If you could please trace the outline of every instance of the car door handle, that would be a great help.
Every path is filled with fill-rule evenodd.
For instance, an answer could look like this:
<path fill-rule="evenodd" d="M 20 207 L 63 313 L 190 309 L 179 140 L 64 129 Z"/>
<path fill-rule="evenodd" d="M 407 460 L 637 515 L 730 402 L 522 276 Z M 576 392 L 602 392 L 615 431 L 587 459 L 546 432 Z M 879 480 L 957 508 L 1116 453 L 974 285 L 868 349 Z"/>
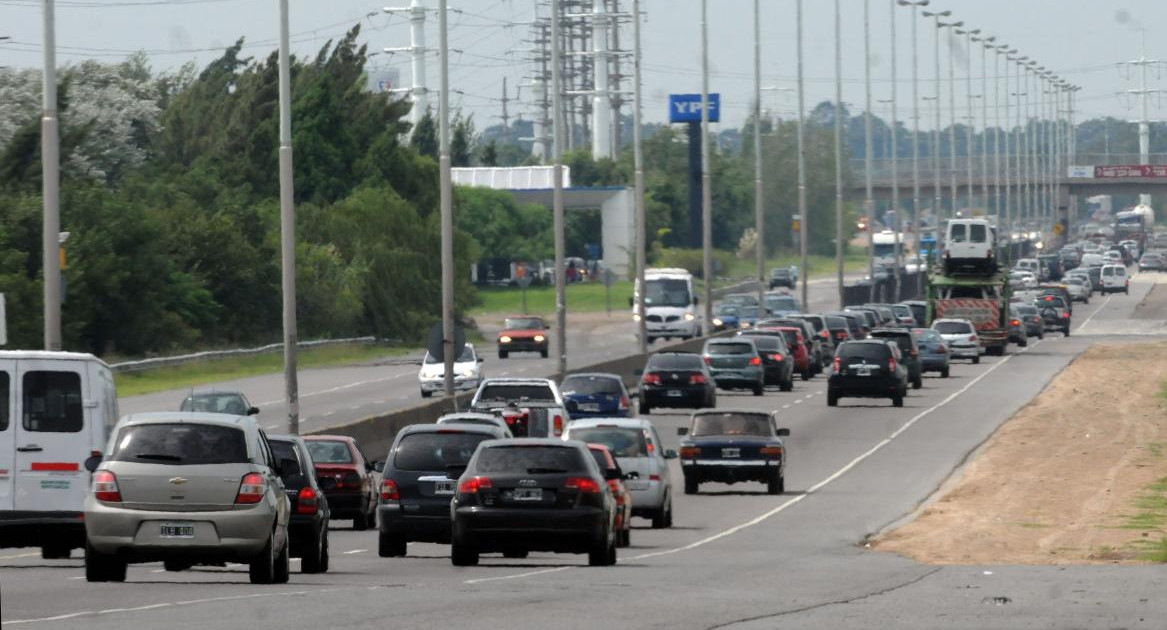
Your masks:
<path fill-rule="evenodd" d="M 42 452 L 44 448 L 34 444 L 30 444 L 25 446 L 16 448 L 18 452 Z"/>

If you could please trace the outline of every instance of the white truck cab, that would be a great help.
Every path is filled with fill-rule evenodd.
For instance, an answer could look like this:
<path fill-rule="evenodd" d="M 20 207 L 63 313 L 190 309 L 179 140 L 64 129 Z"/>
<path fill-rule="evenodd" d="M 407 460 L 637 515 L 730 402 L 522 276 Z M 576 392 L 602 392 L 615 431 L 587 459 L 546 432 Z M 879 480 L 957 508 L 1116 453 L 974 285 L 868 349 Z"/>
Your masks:
<path fill-rule="evenodd" d="M 85 532 L 82 511 L 91 480 L 85 461 L 103 452 L 111 429 L 118 419 L 117 400 L 112 371 L 105 363 L 91 354 L 39 351 L 0 351 L 0 547 L 40 546 L 45 559 L 67 557 L 71 549 L 85 546 Z"/>
<path fill-rule="evenodd" d="M 948 223 L 943 253 L 943 259 L 945 275 L 972 272 L 980 274 L 993 274 L 997 269 L 996 253 L 996 233 L 989 221 L 982 219 L 952 219 Z"/>
<path fill-rule="evenodd" d="M 688 270 L 677 268 L 645 269 L 645 324 L 648 343 L 658 338 L 669 339 L 675 337 L 687 339 L 699 336 L 701 332 L 702 319 L 698 310 L 698 301 L 693 286 L 692 274 Z M 632 302 L 634 319 L 636 315 L 636 300 L 642 289 L 637 282 Z"/>

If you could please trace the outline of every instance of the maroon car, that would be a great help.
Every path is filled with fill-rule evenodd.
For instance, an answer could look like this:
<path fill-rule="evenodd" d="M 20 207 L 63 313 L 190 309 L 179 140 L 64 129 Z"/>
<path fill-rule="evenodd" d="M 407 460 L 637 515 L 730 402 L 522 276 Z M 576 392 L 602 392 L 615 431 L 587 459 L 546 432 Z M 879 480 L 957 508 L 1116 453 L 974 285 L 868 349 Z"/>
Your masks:
<path fill-rule="evenodd" d="M 546 323 L 541 317 L 525 316 L 517 316 L 507 318 L 497 337 L 499 359 L 505 359 L 513 352 L 538 352 L 544 358 L 548 358 L 549 344 L 549 337 Z"/>
<path fill-rule="evenodd" d="M 371 464 L 366 461 L 353 438 L 339 435 L 315 435 L 303 437 L 312 458 L 318 482 L 326 497 L 333 519 L 352 519 L 354 530 L 364 530 L 375 526 L 377 502 Z"/>
<path fill-rule="evenodd" d="M 607 481 L 616 503 L 617 509 L 615 520 L 617 547 L 626 547 L 630 545 L 632 497 L 624 481 L 622 472 L 607 446 L 588 442 L 587 447 L 602 470 L 607 471 L 615 470 L 620 473 L 621 479 L 608 479 Z"/>

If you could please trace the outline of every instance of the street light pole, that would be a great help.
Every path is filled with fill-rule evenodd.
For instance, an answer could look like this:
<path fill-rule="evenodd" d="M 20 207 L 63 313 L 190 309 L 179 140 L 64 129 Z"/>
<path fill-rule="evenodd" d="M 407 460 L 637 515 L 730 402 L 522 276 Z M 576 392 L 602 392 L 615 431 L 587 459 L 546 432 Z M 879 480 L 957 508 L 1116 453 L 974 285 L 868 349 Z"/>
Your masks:
<path fill-rule="evenodd" d="M 914 2 L 907 0 L 897 0 L 897 4 L 901 6 L 910 6 L 912 14 L 912 86 L 913 120 L 912 143 L 913 151 L 913 206 L 914 252 L 918 260 L 922 263 L 920 247 L 921 231 L 920 208 L 919 136 L 919 127 L 920 113 L 918 89 L 918 71 L 917 8 L 929 5 L 929 0 L 919 0 Z M 922 269 L 918 269 L 916 291 L 918 295 L 922 290 Z"/>
<path fill-rule="evenodd" d="M 955 105 L 955 75 L 954 64 L 955 30 L 964 24 L 962 20 L 945 25 L 949 27 L 948 34 L 948 61 L 950 125 L 949 130 L 950 181 L 951 187 L 951 216 L 956 217 L 958 210 L 958 189 L 956 143 L 956 124 L 959 119 Z"/>
<path fill-rule="evenodd" d="M 840 310 L 845 307 L 845 295 L 843 277 L 844 270 L 843 255 L 844 250 L 843 229 L 843 182 L 842 173 L 843 145 L 842 96 L 841 17 L 839 0 L 834 0 L 835 15 L 835 97 L 835 173 L 836 195 L 835 220 L 836 224 L 835 234 L 837 278 L 837 293 Z M 867 110 L 865 114 L 866 128 L 866 162 L 865 167 L 867 187 L 867 202 L 871 200 L 871 158 L 870 97 L 869 25 L 869 0 L 864 0 L 865 40 L 865 54 L 867 69 L 866 81 L 867 87 Z"/>
<path fill-rule="evenodd" d="M 563 185 L 563 137 L 562 80 L 560 27 L 561 16 L 560 0 L 551 0 L 551 56 L 553 93 L 552 97 L 553 121 L 553 220 L 555 259 L 556 291 L 556 330 L 557 372 L 562 377 L 567 371 L 566 314 L 566 283 Z"/>
<path fill-rule="evenodd" d="M 805 109 L 805 98 L 803 68 L 803 0 L 796 0 L 797 44 L 797 75 L 798 109 L 797 143 L 798 157 L 798 194 L 799 230 L 801 267 L 799 272 L 801 284 L 801 302 L 805 308 L 808 303 L 808 214 L 806 194 L 805 135 L 804 131 Z"/>
<path fill-rule="evenodd" d="M 462 348 L 454 348 L 454 281 L 453 222 L 449 120 L 449 56 L 447 14 L 447 0 L 439 0 L 438 7 L 440 71 L 439 118 L 439 141 L 441 252 L 442 286 L 442 330 L 444 393 L 445 397 L 454 397 L 454 363 Z"/>
<path fill-rule="evenodd" d="M 43 82 L 41 134 L 43 215 L 42 220 L 43 316 L 43 337 L 45 350 L 58 351 L 62 349 L 61 321 L 61 293 L 59 187 L 60 178 L 59 163 L 59 123 L 57 107 L 57 95 L 55 49 L 55 0 L 43 0 Z"/>
<path fill-rule="evenodd" d="M 987 213 L 990 202 L 989 187 L 988 152 L 988 144 L 987 140 L 989 132 L 988 107 L 987 60 L 987 49 L 997 37 L 972 38 L 981 44 L 981 55 L 982 113 L 981 158 L 982 198 Z M 994 207 L 995 224 L 999 225 L 999 215 Z"/>
<path fill-rule="evenodd" d="M 709 70 L 707 0 L 701 0 L 701 21 L 700 22 L 702 67 L 701 122 L 700 121 L 701 139 L 702 223 L 704 297 L 703 319 L 705 335 L 710 335 L 713 330 L 712 292 L 714 279 L 712 252 L 712 202 L 709 145 Z"/>
<path fill-rule="evenodd" d="M 963 31 L 957 29 L 956 34 L 964 34 L 966 38 L 967 63 L 966 80 L 966 94 L 968 126 L 966 130 L 966 144 L 965 153 L 967 180 L 967 198 L 970 218 L 975 204 L 974 185 L 973 181 L 974 175 L 973 163 L 975 118 L 973 104 L 974 96 L 972 92 L 972 43 L 974 36 L 980 34 L 980 29 L 967 29 Z"/>
<path fill-rule="evenodd" d="M 933 131 L 934 205 L 933 212 L 935 220 L 939 222 L 943 216 L 942 203 L 942 177 L 940 165 L 941 103 L 940 41 L 942 24 L 939 18 L 951 15 L 951 11 L 935 12 L 922 11 L 922 16 L 934 18 L 934 53 L 935 65 L 934 69 L 935 91 L 934 99 L 936 104 L 935 119 L 935 127 Z"/>
<path fill-rule="evenodd" d="M 755 190 L 755 238 L 756 270 L 758 286 L 758 299 L 759 309 L 764 307 L 766 286 L 764 274 L 765 259 L 764 191 L 763 179 L 761 121 L 761 55 L 760 0 L 754 0 L 754 126 Z"/>
<path fill-rule="evenodd" d="M 296 300 L 295 221 L 293 166 L 293 149 L 291 131 L 291 102 L 288 0 L 280 0 L 279 93 L 280 126 L 279 167 L 281 219 L 281 251 L 285 386 L 288 409 L 287 424 L 288 433 L 294 435 L 299 433 L 298 369 L 298 344 Z"/>
<path fill-rule="evenodd" d="M 642 355 L 647 354 L 648 347 L 645 306 L 645 271 L 647 264 L 647 240 L 643 159 L 642 144 L 642 89 L 641 66 L 641 23 L 640 0 L 633 0 L 634 58 L 634 81 L 633 138 L 634 160 L 634 199 L 636 219 L 636 305 L 639 346 L 639 350 Z"/>

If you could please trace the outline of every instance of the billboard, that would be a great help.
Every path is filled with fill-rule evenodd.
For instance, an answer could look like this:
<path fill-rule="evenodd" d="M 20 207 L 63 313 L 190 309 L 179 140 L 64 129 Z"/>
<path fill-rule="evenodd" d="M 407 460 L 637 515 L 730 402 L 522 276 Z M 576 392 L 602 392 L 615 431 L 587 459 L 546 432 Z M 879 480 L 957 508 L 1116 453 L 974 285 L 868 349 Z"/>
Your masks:
<path fill-rule="evenodd" d="M 387 93 L 391 90 L 399 87 L 400 81 L 400 71 L 396 68 L 382 68 L 368 70 L 367 77 L 366 90 L 373 93 Z"/>
<path fill-rule="evenodd" d="M 1120 165 L 1116 166 L 1094 166 L 1093 178 L 1167 178 L 1167 165 Z"/>
<path fill-rule="evenodd" d="M 669 123 L 700 122 L 702 117 L 702 94 L 669 94 Z M 720 104 L 720 93 L 710 93 L 708 97 L 709 105 L 709 122 L 719 122 Z"/>

